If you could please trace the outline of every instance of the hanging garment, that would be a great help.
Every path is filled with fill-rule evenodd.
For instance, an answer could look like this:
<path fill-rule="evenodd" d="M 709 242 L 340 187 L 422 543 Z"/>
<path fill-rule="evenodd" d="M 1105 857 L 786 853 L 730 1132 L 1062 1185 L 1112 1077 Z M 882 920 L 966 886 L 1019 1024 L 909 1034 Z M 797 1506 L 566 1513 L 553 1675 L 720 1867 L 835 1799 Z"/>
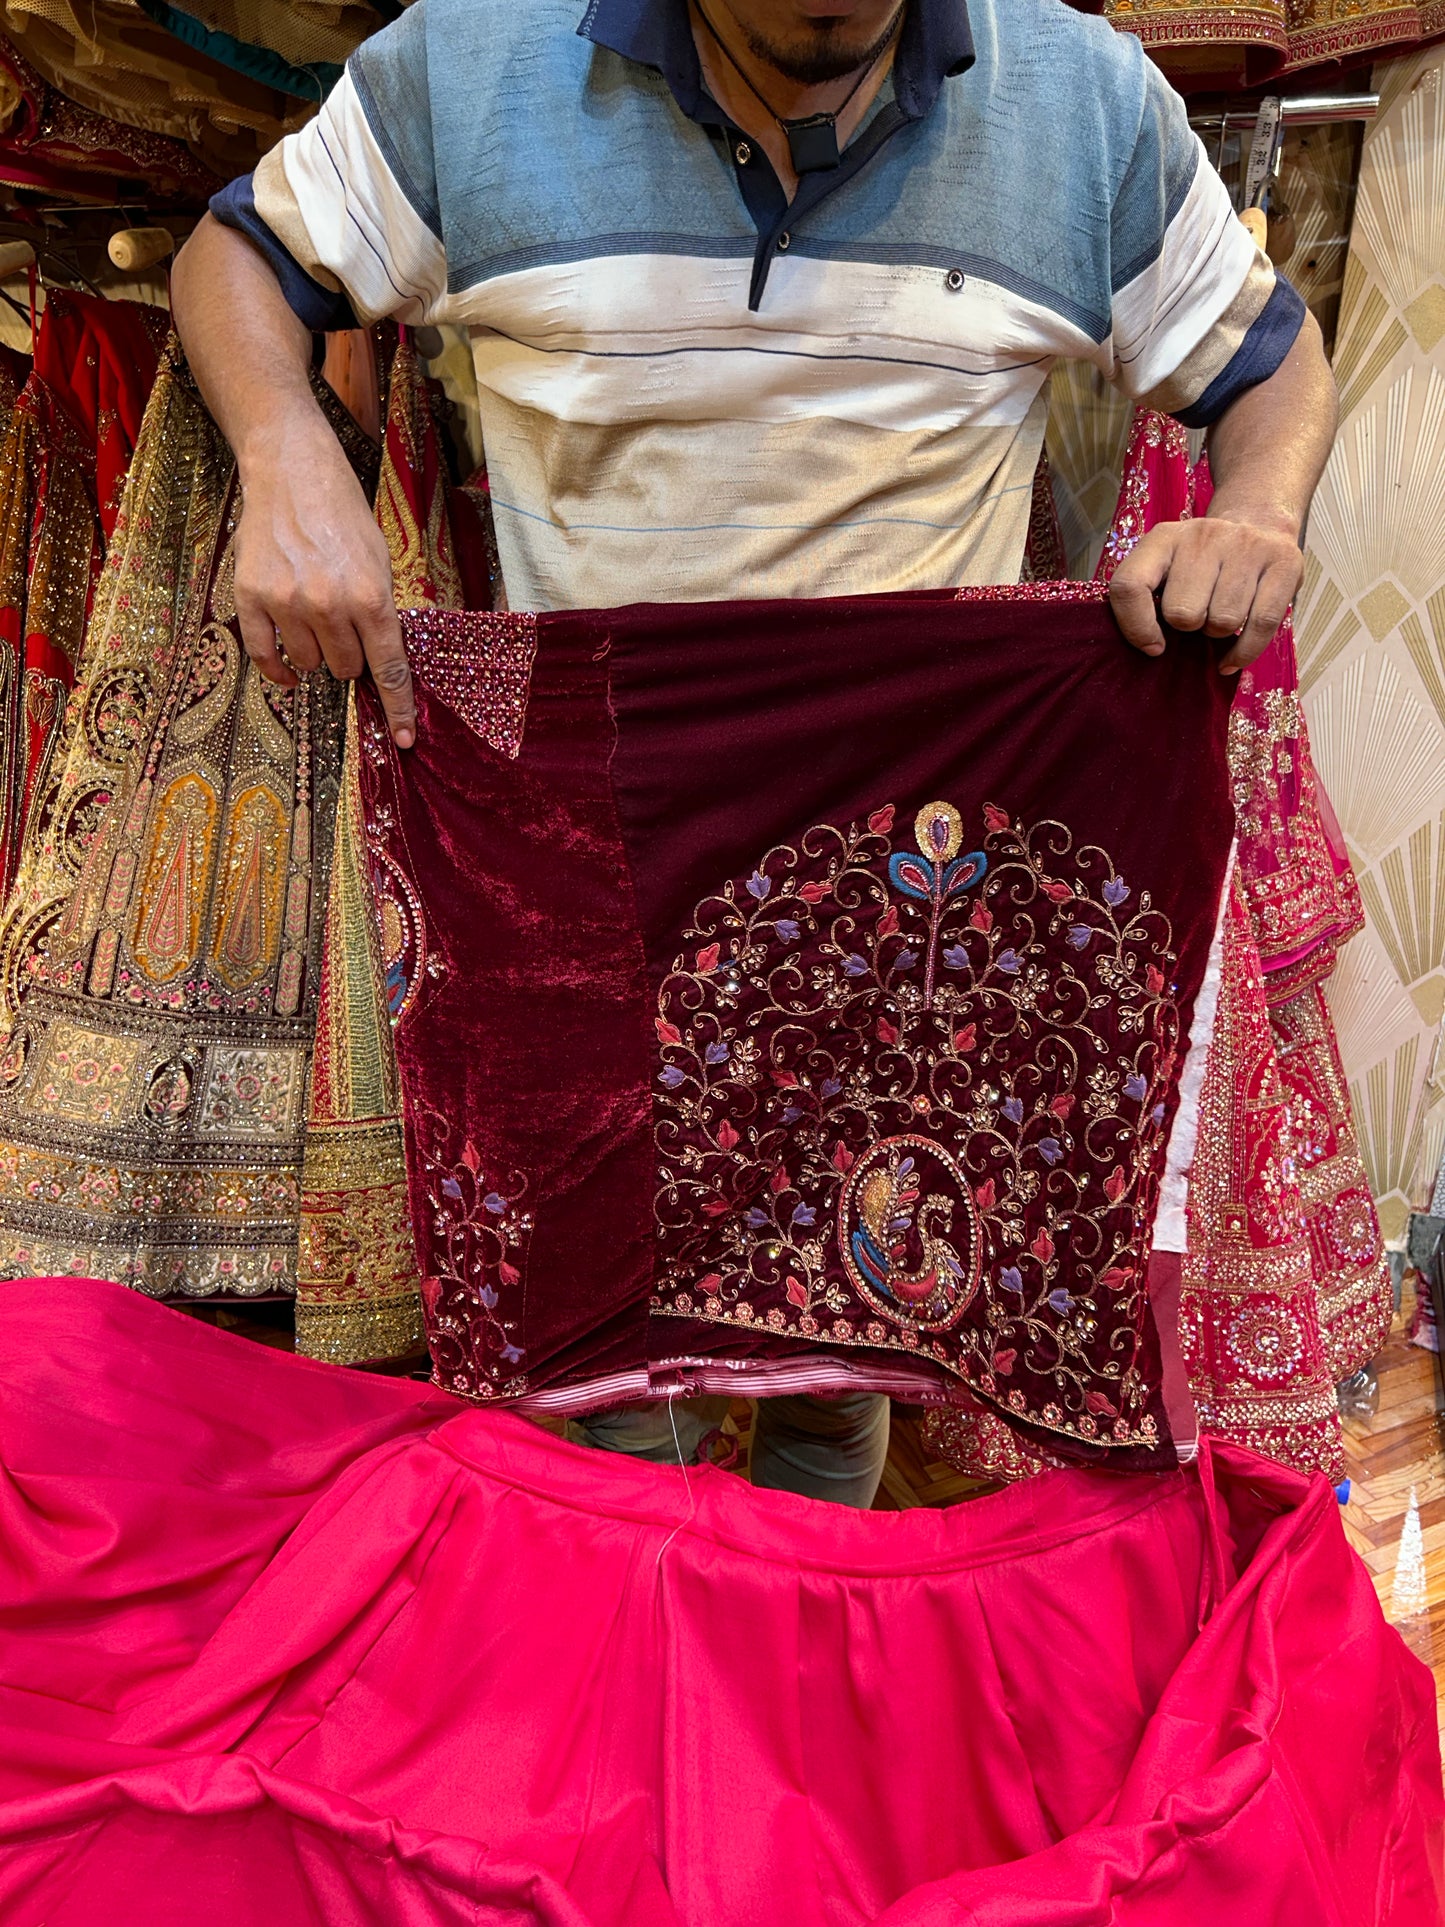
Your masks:
<path fill-rule="evenodd" d="M 422 1345 L 422 1326 L 416 1262 L 410 1227 L 400 1097 L 376 922 L 369 897 L 354 693 L 348 698 L 347 739 L 339 796 L 309 1094 L 302 1181 L 295 1345 L 301 1353 L 339 1363 L 401 1355 Z M 440 438 L 441 390 L 427 378 L 405 331 L 391 361 L 377 517 L 388 544 L 397 601 L 412 607 L 471 606 L 489 571 L 481 521 L 451 484 Z"/>
<path fill-rule="evenodd" d="M 45 805 L 33 814 L 21 851 L 18 874 L 0 920 L 0 1028 L 8 1034 L 18 1005 L 100 830 L 129 756 L 144 733 L 173 666 L 183 614 L 193 603 L 216 545 L 230 466 L 229 454 L 207 414 L 175 345 L 163 354 L 99 583 L 91 623 L 92 646 L 82 658 L 68 729 Z"/>
<path fill-rule="evenodd" d="M 1132 1480 L 1073 1470 L 960 1507 L 879 1516 L 760 1490 L 711 1467 L 684 1473 L 585 1450 L 413 1384 L 343 1373 L 253 1347 L 104 1284 L 76 1284 L 63 1301 L 41 1280 L 0 1295 L 0 1908 L 8 1927 L 277 1927 L 460 1927 L 483 1919 L 559 1927 L 937 1927 L 966 1920 L 996 1927 L 1196 1927 L 1204 1921 L 1432 1927 L 1441 1920 L 1442 1800 L 1432 1681 L 1383 1619 L 1367 1571 L 1346 1545 L 1331 1490 L 1231 1447 L 1205 1448 L 1199 1466 Z"/>
<path fill-rule="evenodd" d="M 1186 90 L 1259 85 L 1283 73 L 1295 73 L 1319 64 L 1394 54 L 1445 33 L 1445 0 L 1104 0 L 1103 11 L 1116 28 L 1136 34 L 1176 86 Z"/>
<path fill-rule="evenodd" d="M 121 482 L 132 451 L 167 325 L 160 309 L 51 290 L 37 329 L 33 370 L 14 408 L 0 452 L 0 851 L 0 889 L 8 890 L 15 876 L 29 817 L 45 794 L 106 540 L 113 528 Z"/>
<path fill-rule="evenodd" d="M 316 107 L 236 72 L 189 48 L 130 0 L 2 0 L 0 21 L 6 36 L 53 89 L 99 116 L 145 132 L 185 141 L 206 164 L 226 178 L 253 168 L 261 155 L 287 132 L 303 124 Z"/>
<path fill-rule="evenodd" d="M 0 1067 L 0 1221 L 6 1270 L 111 1274 L 152 1293 L 294 1290 L 302 1139 L 344 721 L 344 688 L 322 672 L 286 692 L 261 678 L 240 647 L 232 597 L 236 488 L 232 466 L 216 462 L 214 431 L 201 431 L 201 447 L 148 445 L 133 478 L 125 572 L 114 577 L 94 655 L 97 679 L 82 694 L 65 807 L 82 805 L 86 769 L 104 780 L 109 801 L 95 810 L 79 873 L 58 915 L 53 895 L 65 859 L 39 860 L 7 922 L 12 974 L 28 969 L 28 985 Z M 334 400 L 330 417 L 359 470 L 375 455 Z M 210 485 L 191 503 L 164 482 L 187 469 Z M 173 388 L 153 420 L 158 433 L 179 423 Z M 43 955 L 29 932 L 49 919 Z M 123 766 L 104 760 L 107 733 Z"/>
<path fill-rule="evenodd" d="M 184 8 L 173 7 L 168 0 L 136 0 L 145 14 L 190 47 L 242 75 L 317 105 L 341 76 L 346 58 L 362 40 L 380 29 L 390 15 L 365 5 L 297 0 L 188 0 Z"/>
<path fill-rule="evenodd" d="M 222 177 L 204 165 L 182 141 L 130 127 L 84 108 L 47 84 L 12 43 L 0 36 L 0 183 L 106 203 L 142 185 L 147 206 L 202 208 L 222 183 Z"/>
<path fill-rule="evenodd" d="M 1230 719 L 1229 762 L 1238 833 L 1230 902 L 1211 979 L 1217 1003 L 1196 1101 L 1200 1126 L 1188 1180 L 1187 1234 L 1177 1255 L 1151 1272 L 1151 1294 L 1164 1327 L 1177 1324 L 1182 1345 L 1180 1411 L 1215 1436 L 1227 1437 L 1289 1465 L 1345 1476 L 1335 1384 L 1373 1357 L 1388 1331 L 1393 1299 L 1377 1219 L 1354 1135 L 1348 1096 L 1323 990 L 1339 945 L 1360 927 L 1359 898 L 1346 851 L 1313 767 L 1300 701 L 1292 632 L 1289 623 L 1239 680 Z M 1164 417 L 1141 410 L 1132 429 L 1116 515 L 1099 568 L 1105 582 L 1148 527 L 1205 512 L 1212 490 L 1206 462 L 1191 463 L 1185 431 Z M 985 1413 L 930 1415 L 924 1432 L 933 1451 L 973 1476 L 1014 1479 L 1043 1468 L 1048 1455 L 1028 1453 Z"/>
<path fill-rule="evenodd" d="M 407 618 L 419 712 L 418 747 L 398 757 L 363 686 L 362 781 L 405 1105 L 413 1219 L 438 1382 L 466 1394 L 585 1406 L 674 1387 L 899 1390 L 942 1399 L 972 1390 L 1060 1450 L 1153 1462 L 1166 1450 L 1143 1272 L 1191 1013 L 1218 915 L 1231 823 L 1223 763 L 1229 689 L 1196 650 L 1152 664 L 1125 648 L 1095 588 L 1049 584 L 1010 592 L 519 616 Z"/>

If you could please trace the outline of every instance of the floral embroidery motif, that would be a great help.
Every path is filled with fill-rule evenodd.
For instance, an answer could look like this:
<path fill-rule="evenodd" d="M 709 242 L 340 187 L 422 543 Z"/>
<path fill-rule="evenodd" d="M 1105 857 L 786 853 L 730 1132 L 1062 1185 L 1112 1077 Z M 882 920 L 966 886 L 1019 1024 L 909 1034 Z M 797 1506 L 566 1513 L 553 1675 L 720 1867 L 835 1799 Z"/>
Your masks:
<path fill-rule="evenodd" d="M 1141 1276 L 1179 1034 L 1168 920 L 1095 846 L 1079 846 L 1057 821 L 1026 827 L 990 803 L 970 838 L 957 807 L 928 802 L 896 849 L 892 805 L 845 829 L 819 824 L 699 905 L 656 1009 L 657 1310 L 818 1341 L 901 1349 L 940 1363 L 1011 1413 L 1054 1431 L 1103 1443 L 1152 1443 L 1157 1434 L 1137 1356 L 1145 1313 Z"/>
<path fill-rule="evenodd" d="M 428 1258 L 439 1268 L 421 1282 L 436 1383 L 460 1395 L 476 1397 L 520 1396 L 528 1389 L 516 1320 L 504 1313 L 500 1300 L 505 1289 L 509 1306 L 517 1303 L 534 1219 L 525 1202 L 529 1188 L 526 1176 L 491 1177 L 470 1137 L 456 1153 L 451 1122 L 434 1110 L 412 1118 L 413 1140 L 422 1176 L 429 1222 Z"/>

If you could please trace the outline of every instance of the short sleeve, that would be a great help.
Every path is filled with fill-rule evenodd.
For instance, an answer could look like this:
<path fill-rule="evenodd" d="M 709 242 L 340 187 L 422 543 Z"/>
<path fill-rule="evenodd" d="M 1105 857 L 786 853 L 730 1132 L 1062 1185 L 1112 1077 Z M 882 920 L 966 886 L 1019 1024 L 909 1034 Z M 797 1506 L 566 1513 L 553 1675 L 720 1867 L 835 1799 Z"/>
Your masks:
<path fill-rule="evenodd" d="M 443 319 L 448 281 L 436 189 L 427 69 L 426 0 L 417 0 L 397 21 L 358 48 L 316 118 L 268 153 L 252 175 L 232 183 L 210 203 L 216 218 L 247 235 L 271 263 L 294 311 L 313 329 L 341 328 L 390 316 L 414 324 Z"/>
<path fill-rule="evenodd" d="M 1276 271 L 1237 218 L 1227 191 L 1187 121 L 1185 104 L 1149 64 L 1141 117 L 1133 150 L 1115 198 L 1111 222 L 1112 335 L 1110 377 L 1129 397 L 1173 415 L 1191 427 L 1204 427 L 1218 419 L 1238 396 L 1276 372 L 1300 331 L 1305 311 L 1299 295 Z"/>

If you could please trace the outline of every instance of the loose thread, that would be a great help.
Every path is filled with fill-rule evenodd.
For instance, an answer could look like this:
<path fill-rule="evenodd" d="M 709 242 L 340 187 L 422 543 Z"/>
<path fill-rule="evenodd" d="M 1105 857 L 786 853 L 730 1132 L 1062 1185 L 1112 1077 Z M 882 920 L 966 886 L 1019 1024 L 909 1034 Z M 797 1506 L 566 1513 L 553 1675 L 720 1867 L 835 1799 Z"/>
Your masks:
<path fill-rule="evenodd" d="M 660 1547 L 655 1564 L 655 1570 L 660 1569 L 662 1558 L 671 1542 L 684 1527 L 691 1523 L 696 1514 L 695 1496 L 682 1451 L 674 1413 L 674 1402 L 677 1395 L 677 1387 L 669 1389 L 667 1410 L 674 1441 L 678 1464 L 688 1496 L 689 1509 L 687 1518 L 679 1522 L 666 1537 Z"/>

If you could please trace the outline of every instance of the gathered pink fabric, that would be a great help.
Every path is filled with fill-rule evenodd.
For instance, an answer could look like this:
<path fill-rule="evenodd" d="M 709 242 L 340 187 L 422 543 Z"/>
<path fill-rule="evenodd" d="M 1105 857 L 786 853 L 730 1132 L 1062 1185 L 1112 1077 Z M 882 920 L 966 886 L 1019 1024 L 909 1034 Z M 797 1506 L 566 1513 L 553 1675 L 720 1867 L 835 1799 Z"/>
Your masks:
<path fill-rule="evenodd" d="M 724 1471 L 661 1468 L 585 1451 L 426 1387 L 350 1374 L 249 1346 L 110 1284 L 35 1281 L 0 1294 L 0 1917 L 8 1926 L 453 1927 L 481 1921 L 567 1927 L 852 1927 L 1199 1927 L 1203 1922 L 1424 1927 L 1440 1918 L 1441 1787 L 1431 1680 L 1383 1620 L 1366 1573 L 1344 1541 L 1330 1488 L 1226 1446 L 1173 1474 L 1058 1472 L 952 1511 L 870 1515 L 752 1488 Z"/>

